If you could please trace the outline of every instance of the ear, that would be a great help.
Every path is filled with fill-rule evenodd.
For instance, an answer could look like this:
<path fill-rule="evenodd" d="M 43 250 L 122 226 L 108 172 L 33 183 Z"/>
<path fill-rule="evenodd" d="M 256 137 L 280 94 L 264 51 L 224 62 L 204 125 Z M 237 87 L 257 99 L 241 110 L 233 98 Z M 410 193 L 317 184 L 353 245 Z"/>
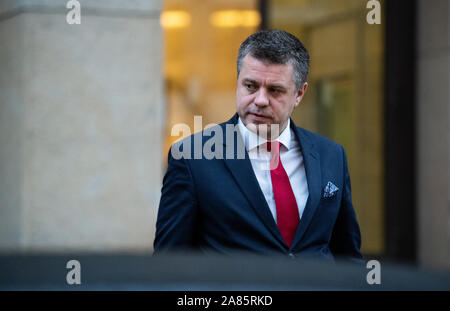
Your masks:
<path fill-rule="evenodd" d="M 306 81 L 299 89 L 297 92 L 296 96 L 296 100 L 295 107 L 297 107 L 300 103 L 304 95 L 305 94 L 308 87 L 308 83 Z"/>

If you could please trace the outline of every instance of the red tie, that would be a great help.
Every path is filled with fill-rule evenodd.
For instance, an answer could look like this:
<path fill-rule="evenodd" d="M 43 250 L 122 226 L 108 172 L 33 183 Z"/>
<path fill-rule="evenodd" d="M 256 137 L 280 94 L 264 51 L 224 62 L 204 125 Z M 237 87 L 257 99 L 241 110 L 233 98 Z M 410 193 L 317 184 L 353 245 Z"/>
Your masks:
<path fill-rule="evenodd" d="M 297 203 L 287 174 L 282 164 L 280 156 L 280 143 L 277 141 L 267 142 L 267 150 L 271 152 L 270 172 L 276 208 L 277 222 L 278 227 L 288 247 L 292 246 L 291 245 L 300 220 Z"/>

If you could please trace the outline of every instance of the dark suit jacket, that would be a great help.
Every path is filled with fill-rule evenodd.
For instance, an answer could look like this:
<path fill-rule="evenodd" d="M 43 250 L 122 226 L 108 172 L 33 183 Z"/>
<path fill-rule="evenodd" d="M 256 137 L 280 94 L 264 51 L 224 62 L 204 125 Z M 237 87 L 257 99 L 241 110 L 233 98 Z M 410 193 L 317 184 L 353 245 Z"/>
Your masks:
<path fill-rule="evenodd" d="M 194 159 L 194 144 L 203 146 L 213 136 L 203 136 L 202 131 L 171 146 L 183 151 L 189 143 L 191 159 L 175 159 L 169 151 L 168 168 L 163 181 L 162 192 L 157 219 L 154 251 L 194 249 L 205 251 L 209 250 L 228 253 L 234 250 L 261 253 L 276 253 L 294 256 L 308 256 L 332 260 L 336 255 L 357 259 L 362 259 L 360 251 L 361 238 L 356 216 L 352 205 L 350 181 L 344 147 L 326 138 L 298 127 L 291 121 L 291 125 L 300 143 L 304 159 L 309 195 L 296 235 L 290 248 L 286 245 L 270 211 L 253 170 L 246 150 L 244 159 L 226 158 L 227 149 L 235 156 L 238 143 L 243 144 L 240 134 L 234 133 L 235 142 L 230 143 L 226 138 L 226 125 L 237 125 L 238 115 L 236 114 L 227 122 L 217 125 L 222 128 L 224 134 L 223 145 L 217 144 L 216 148 L 221 148 L 225 159 Z M 330 180 L 339 190 L 331 197 L 324 197 L 324 189 Z M 210 134 L 217 133 L 211 130 Z"/>

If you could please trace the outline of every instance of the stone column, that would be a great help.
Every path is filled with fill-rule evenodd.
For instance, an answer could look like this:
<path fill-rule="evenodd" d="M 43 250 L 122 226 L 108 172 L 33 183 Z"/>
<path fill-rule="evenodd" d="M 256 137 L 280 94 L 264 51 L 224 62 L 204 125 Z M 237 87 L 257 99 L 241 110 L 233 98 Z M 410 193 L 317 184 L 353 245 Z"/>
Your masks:
<path fill-rule="evenodd" d="M 450 54 L 450 2 L 446 0 L 438 0 L 432 1 L 418 0 L 418 48 L 417 115 L 418 157 L 417 161 L 418 179 L 417 190 L 418 214 L 418 259 L 422 265 L 434 267 L 450 267 L 450 141 L 450 117 L 449 110 L 450 98 L 449 94 Z"/>
<path fill-rule="evenodd" d="M 159 18 L 163 0 L 81 0 L 81 24 L 68 25 L 66 1 L 57 0 L 9 1 L 0 2 L 0 157 L 0 251 L 151 251 L 164 162 L 162 158 L 163 130 L 165 117 L 162 85 L 163 41 Z"/>

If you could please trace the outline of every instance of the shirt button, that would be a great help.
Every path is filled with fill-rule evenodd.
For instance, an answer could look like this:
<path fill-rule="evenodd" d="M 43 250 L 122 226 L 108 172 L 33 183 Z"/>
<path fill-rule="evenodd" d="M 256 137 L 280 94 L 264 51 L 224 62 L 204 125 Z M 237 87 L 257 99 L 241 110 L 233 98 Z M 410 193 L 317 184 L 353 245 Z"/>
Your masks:
<path fill-rule="evenodd" d="M 289 253 L 288 256 L 292 259 L 296 258 L 294 257 L 296 256 L 292 253 Z"/>

